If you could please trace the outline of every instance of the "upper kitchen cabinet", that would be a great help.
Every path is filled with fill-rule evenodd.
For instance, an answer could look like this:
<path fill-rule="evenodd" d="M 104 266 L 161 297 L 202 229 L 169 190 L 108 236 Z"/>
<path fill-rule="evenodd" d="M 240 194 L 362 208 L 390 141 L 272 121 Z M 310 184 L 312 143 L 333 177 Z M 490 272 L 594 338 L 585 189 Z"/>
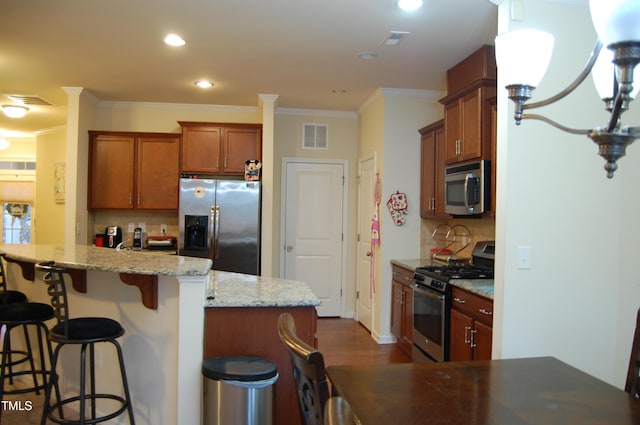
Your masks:
<path fill-rule="evenodd" d="M 179 122 L 182 128 L 182 138 L 180 172 L 189 173 L 201 173 L 221 175 L 244 175 L 246 160 L 253 159 L 261 160 L 262 146 L 262 124 L 227 124 L 196 122 Z"/>
<path fill-rule="evenodd" d="M 445 147 L 444 142 L 444 121 L 440 120 L 419 130 L 421 137 L 421 170 L 420 185 L 421 189 L 420 204 L 420 214 L 422 218 L 430 218 L 437 217 L 448 218 L 449 216 L 445 211 L 444 188 L 444 151 Z"/>
<path fill-rule="evenodd" d="M 492 151 L 491 143 L 487 130 L 490 126 L 491 114 L 487 107 L 487 100 L 496 96 L 496 82 L 497 74 L 494 47 L 485 45 L 461 62 L 447 71 L 448 95 L 439 101 L 445 106 L 445 164 L 451 164 L 480 159 L 490 159 Z"/>
<path fill-rule="evenodd" d="M 121 132 L 106 132 L 90 131 L 88 202 L 89 209 L 150 210 L 165 210 L 174 211 L 178 208 L 179 154 L 179 141 L 181 137 L 177 134 Z"/>

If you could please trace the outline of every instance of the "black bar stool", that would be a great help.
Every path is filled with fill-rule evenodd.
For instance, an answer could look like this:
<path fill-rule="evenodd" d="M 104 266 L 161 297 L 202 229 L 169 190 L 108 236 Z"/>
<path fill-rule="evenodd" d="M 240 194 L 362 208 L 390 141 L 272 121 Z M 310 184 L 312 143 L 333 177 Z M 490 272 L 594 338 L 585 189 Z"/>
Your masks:
<path fill-rule="evenodd" d="M 3 262 L 4 254 L 0 254 L 0 326 L 3 330 L 2 345 L 2 353 L 0 363 L 0 399 L 4 399 L 4 394 L 19 394 L 33 392 L 40 395 L 40 390 L 45 388 L 50 371 L 52 352 L 52 347 L 47 337 L 48 329 L 44 322 L 54 318 L 53 308 L 49 304 L 27 302 L 27 296 L 21 292 L 7 290 L 5 273 Z M 13 349 L 11 343 L 12 330 L 22 328 L 23 332 L 25 349 Z M 6 389 L 5 382 L 8 378 L 10 384 L 14 384 L 14 378 L 26 375 L 31 375 L 33 385 L 25 385 L 18 388 Z M 37 331 L 37 346 L 39 354 L 39 362 L 36 366 L 31 339 L 29 333 L 29 327 L 35 327 Z M 14 369 L 14 367 L 24 363 L 28 363 L 28 368 L 20 368 Z M 47 347 L 46 355 L 43 345 Z"/>
<path fill-rule="evenodd" d="M 48 291 L 57 321 L 56 325 L 49 330 L 49 339 L 58 344 L 55 349 L 51 368 L 52 374 L 45 393 L 45 399 L 41 424 L 44 425 L 48 419 L 56 423 L 70 425 L 93 424 L 109 420 L 118 416 L 127 410 L 131 425 L 135 423 L 125 370 L 122 350 L 116 339 L 124 334 L 124 330 L 118 322 L 112 319 L 100 317 L 86 317 L 69 319 L 69 310 L 63 273 L 67 270 L 54 266 L 53 262 L 37 264 L 36 269 L 45 273 L 44 280 L 48 287 Z M 124 397 L 116 394 L 97 393 L 95 378 L 95 354 L 94 343 L 109 342 L 115 347 L 118 355 L 124 393 Z M 60 351 L 64 346 L 69 344 L 80 345 L 80 376 L 79 395 L 61 399 L 58 393 L 56 403 L 51 404 L 51 390 L 57 388 L 58 376 L 56 368 Z M 96 404 L 100 401 L 108 400 L 115 401 L 118 407 L 107 413 L 102 412 L 102 416 L 97 416 Z M 71 407 L 80 413 L 78 419 L 66 419 L 62 407 Z M 86 351 L 89 347 L 89 393 L 86 388 Z M 89 412 L 86 412 L 87 401 L 90 405 Z"/>

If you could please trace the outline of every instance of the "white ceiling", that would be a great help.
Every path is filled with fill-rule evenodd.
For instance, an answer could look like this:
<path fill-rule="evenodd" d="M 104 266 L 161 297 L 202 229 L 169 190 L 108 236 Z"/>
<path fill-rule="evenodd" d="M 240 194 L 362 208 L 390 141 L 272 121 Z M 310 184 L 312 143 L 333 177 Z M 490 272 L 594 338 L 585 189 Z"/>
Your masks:
<path fill-rule="evenodd" d="M 4 94 L 36 95 L 51 102 L 54 106 L 32 106 L 28 116 L 19 120 L 6 118 L 0 114 L 0 132 L 31 132 L 63 125 L 66 117 L 66 95 L 61 87 L 84 87 L 101 100 L 222 105 L 257 106 L 260 93 L 279 95 L 277 107 L 286 108 L 355 111 L 379 88 L 410 89 L 445 91 L 446 70 L 485 44 L 493 44 L 497 26 L 497 7 L 488 0 L 427 0 L 419 11 L 410 13 L 398 9 L 394 0 L 44 0 L 3 1 L 0 10 L 0 104 L 12 103 Z M 182 35 L 188 43 L 181 48 L 169 47 L 161 41 L 169 31 Z M 385 46 L 382 42 L 390 31 L 409 31 L 409 35 L 396 46 Z M 211 80 L 216 86 L 207 90 L 198 89 L 193 83 L 200 79 Z M 360 51 L 378 54 L 375 60 L 358 59 Z M 337 95 L 334 90 L 347 92 Z"/>

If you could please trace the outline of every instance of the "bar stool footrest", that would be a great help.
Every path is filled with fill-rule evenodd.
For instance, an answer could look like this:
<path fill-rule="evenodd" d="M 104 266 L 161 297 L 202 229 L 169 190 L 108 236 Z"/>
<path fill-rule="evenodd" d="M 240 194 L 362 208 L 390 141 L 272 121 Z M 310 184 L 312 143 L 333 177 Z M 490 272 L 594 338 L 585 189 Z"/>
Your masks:
<path fill-rule="evenodd" d="M 61 400 L 56 403 L 45 407 L 48 408 L 47 417 L 50 420 L 56 423 L 64 425 L 76 425 L 81 423 L 88 424 L 94 424 L 112 419 L 122 414 L 127 408 L 127 402 L 123 397 L 112 394 L 87 394 L 84 399 L 85 403 L 91 403 L 92 401 L 105 400 L 112 400 L 121 404 L 120 407 L 112 412 L 96 418 L 86 418 L 83 422 L 79 419 L 67 419 L 54 416 L 52 412 L 57 411 L 62 407 L 67 406 L 73 403 L 79 403 L 81 399 L 80 396 L 76 396 Z M 90 416 L 91 412 L 90 407 L 85 409 L 85 417 L 88 412 Z M 77 408 L 72 410 L 79 413 L 79 405 Z"/>
<path fill-rule="evenodd" d="M 29 370 L 24 370 L 22 371 L 13 372 L 11 375 L 6 375 L 5 379 L 6 378 L 14 378 L 18 376 L 26 376 L 33 377 L 34 374 L 42 379 L 42 384 L 34 385 L 27 387 L 15 389 L 7 389 L 5 386 L 4 394 L 22 394 L 32 392 L 39 394 L 39 390 L 45 390 L 47 385 L 47 378 L 51 376 L 50 371 L 44 370 L 37 370 L 33 371 Z"/>

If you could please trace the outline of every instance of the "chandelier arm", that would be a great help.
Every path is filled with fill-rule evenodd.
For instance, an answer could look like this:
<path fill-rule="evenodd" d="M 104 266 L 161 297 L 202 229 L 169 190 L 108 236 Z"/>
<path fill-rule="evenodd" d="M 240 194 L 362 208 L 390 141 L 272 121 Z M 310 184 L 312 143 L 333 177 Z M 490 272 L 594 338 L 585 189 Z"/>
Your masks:
<path fill-rule="evenodd" d="M 625 94 L 628 95 L 628 93 L 625 93 L 621 90 L 617 90 L 615 98 L 613 102 L 613 106 L 611 110 L 611 114 L 609 122 L 607 127 L 607 131 L 610 132 L 614 131 L 619 125 L 620 117 L 623 111 L 623 107 L 624 103 L 623 97 Z"/>
<path fill-rule="evenodd" d="M 530 119 L 542 121 L 556 128 L 568 133 L 579 135 L 588 135 L 591 130 L 574 129 L 560 124 L 555 121 L 541 115 L 535 114 L 523 114 L 521 119 Z"/>
<path fill-rule="evenodd" d="M 551 97 L 537 102 L 525 104 L 523 105 L 523 109 L 533 109 L 549 105 L 565 97 L 576 89 L 587 77 L 591 71 L 597 59 L 602 47 L 601 41 L 598 38 L 588 61 L 582 71 L 574 81 L 562 91 Z"/>

